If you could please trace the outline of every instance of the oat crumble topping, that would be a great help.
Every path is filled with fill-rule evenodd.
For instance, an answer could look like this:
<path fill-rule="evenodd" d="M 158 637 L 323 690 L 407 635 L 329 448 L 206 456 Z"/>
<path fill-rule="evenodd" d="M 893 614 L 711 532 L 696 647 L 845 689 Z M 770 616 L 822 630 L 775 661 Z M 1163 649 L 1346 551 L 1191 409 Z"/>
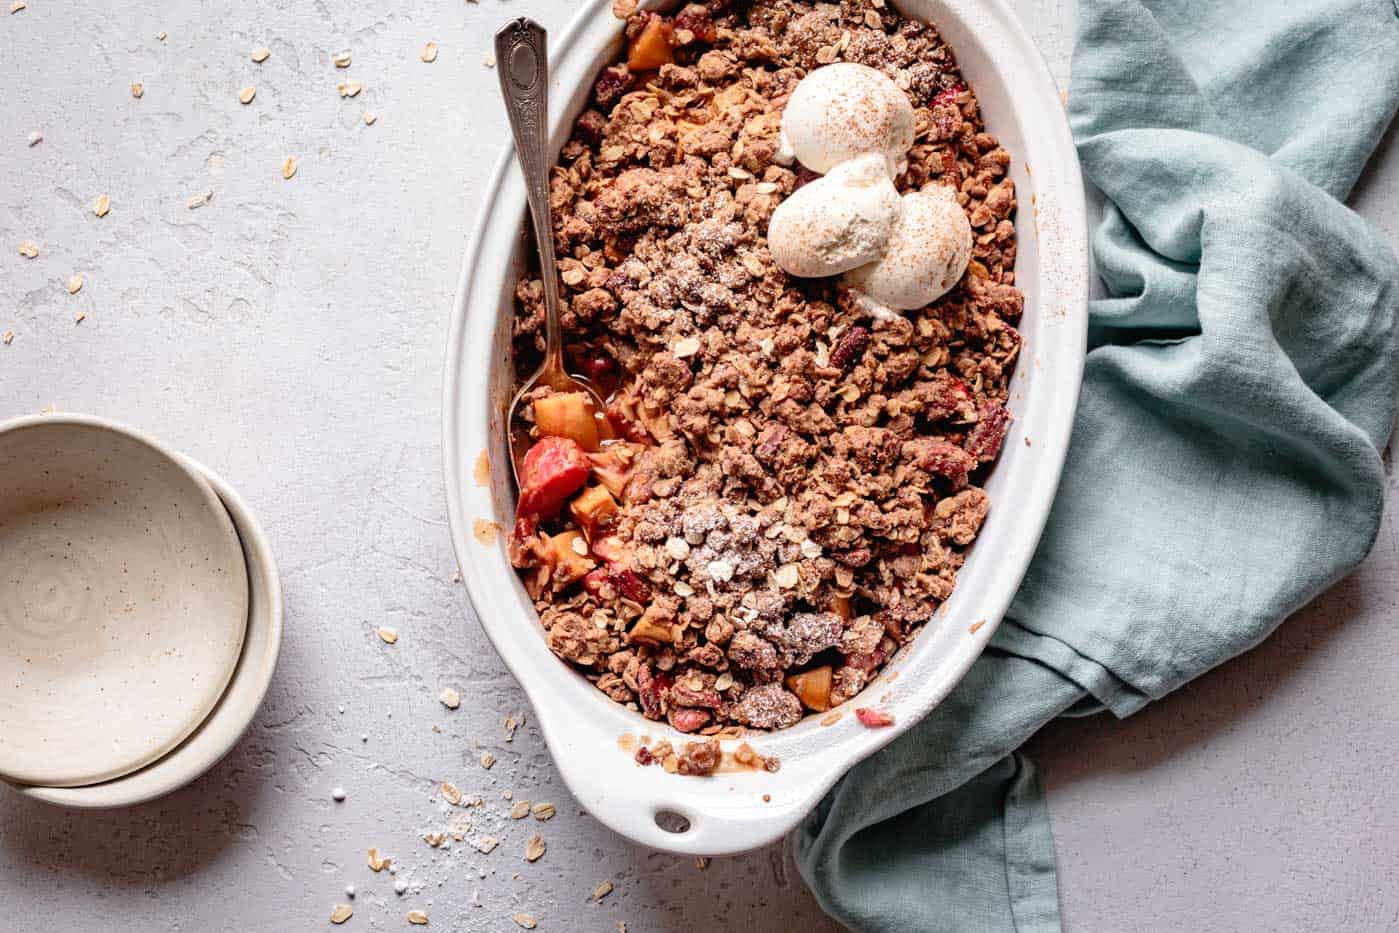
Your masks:
<path fill-rule="evenodd" d="M 562 489 L 528 488 L 510 545 L 553 649 L 612 699 L 683 732 L 708 737 L 736 727 L 783 729 L 852 698 L 945 600 L 990 507 L 980 483 L 998 454 L 1010 419 L 1005 406 L 1024 299 L 1015 285 L 1015 190 L 1007 174 L 1010 156 L 984 128 L 976 101 L 935 27 L 903 18 L 878 0 L 809 3 L 798 0 L 717 0 L 662 17 L 621 0 L 613 7 L 627 19 L 628 60 L 603 70 L 552 175 L 551 192 L 569 370 L 589 376 L 609 402 L 603 426 L 580 424 L 568 398 L 542 388 L 534 398 L 532 433 Z M 834 278 L 796 279 L 774 265 L 764 235 L 774 207 L 815 174 L 777 161 L 781 113 L 792 88 L 812 69 L 839 60 L 879 68 L 909 95 L 915 114 L 915 141 L 896 186 L 901 193 L 933 185 L 952 187 L 974 230 L 972 261 L 962 281 L 929 308 L 875 321 Z M 543 349 L 543 287 L 535 272 L 517 287 L 516 372 L 532 373 Z M 718 741 L 711 738 L 684 747 L 638 750 L 676 773 L 709 774 L 719 765 Z"/>

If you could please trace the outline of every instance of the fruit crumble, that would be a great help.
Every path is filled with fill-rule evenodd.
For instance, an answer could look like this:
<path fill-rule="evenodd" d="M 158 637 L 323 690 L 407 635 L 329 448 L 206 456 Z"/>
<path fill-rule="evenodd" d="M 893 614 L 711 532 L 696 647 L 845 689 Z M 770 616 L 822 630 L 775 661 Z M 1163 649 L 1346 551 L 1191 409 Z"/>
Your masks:
<path fill-rule="evenodd" d="M 947 598 L 989 508 L 981 482 L 1000 450 L 1009 419 L 1004 402 L 1017 353 L 1023 298 L 1014 283 L 1016 201 L 1007 152 L 984 129 L 976 101 L 934 26 L 901 17 L 881 0 L 711 2 L 664 15 L 625 8 L 626 59 L 602 71 L 552 174 L 551 192 L 568 370 L 588 376 L 608 405 L 597 418 L 586 396 L 538 389 L 525 409 L 529 439 L 509 553 L 538 609 L 549 647 L 612 699 L 687 734 L 780 729 L 851 699 Z M 933 304 L 896 314 L 873 314 L 841 277 L 792 278 L 774 262 L 765 236 L 775 208 L 818 175 L 781 155 L 783 107 L 804 75 L 833 62 L 863 63 L 892 80 L 913 105 L 913 143 L 893 180 L 899 194 L 933 190 L 965 211 L 973 239 L 966 274 Z M 536 272 L 520 281 L 514 334 L 516 373 L 533 372 L 544 346 L 543 288 Z M 703 742 L 683 770 L 703 774 L 717 759 Z"/>

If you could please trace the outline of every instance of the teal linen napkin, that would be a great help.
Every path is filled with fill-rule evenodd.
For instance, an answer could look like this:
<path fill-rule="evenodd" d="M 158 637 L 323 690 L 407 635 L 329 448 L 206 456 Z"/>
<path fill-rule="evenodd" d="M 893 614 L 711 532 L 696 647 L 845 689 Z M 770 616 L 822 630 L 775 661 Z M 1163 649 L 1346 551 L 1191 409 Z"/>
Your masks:
<path fill-rule="evenodd" d="M 1284 618 L 1359 564 L 1375 540 L 1383 505 L 1382 447 L 1392 427 L 1399 388 L 1399 263 L 1382 235 L 1342 204 L 1399 105 L 1399 8 L 1389 0 L 1083 0 L 1070 99 L 1071 120 L 1085 172 L 1108 200 L 1093 246 L 1109 297 L 1090 306 L 1090 350 L 1073 442 L 1050 522 L 1024 584 L 989 649 L 949 698 L 907 734 L 850 772 L 794 836 L 800 871 L 827 912 L 851 927 L 872 930 L 1058 930 L 1059 909 L 1049 817 L 1030 762 L 1015 750 L 1050 718 L 1109 710 L 1122 717 L 1258 643 Z"/>

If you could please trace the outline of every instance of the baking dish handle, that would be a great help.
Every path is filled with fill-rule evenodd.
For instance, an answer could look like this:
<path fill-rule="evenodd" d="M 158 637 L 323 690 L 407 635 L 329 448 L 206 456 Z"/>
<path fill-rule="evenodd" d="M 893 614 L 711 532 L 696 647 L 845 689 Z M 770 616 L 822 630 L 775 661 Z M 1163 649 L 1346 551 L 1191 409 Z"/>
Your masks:
<path fill-rule="evenodd" d="M 734 854 L 767 845 L 789 833 L 816 804 L 828 786 L 806 780 L 794 786 L 784 775 L 759 772 L 720 773 L 707 778 L 672 775 L 657 767 L 642 767 L 626 757 L 595 753 L 565 761 L 556 756 L 563 778 L 589 813 L 614 830 L 643 845 L 672 853 L 708 856 Z"/>

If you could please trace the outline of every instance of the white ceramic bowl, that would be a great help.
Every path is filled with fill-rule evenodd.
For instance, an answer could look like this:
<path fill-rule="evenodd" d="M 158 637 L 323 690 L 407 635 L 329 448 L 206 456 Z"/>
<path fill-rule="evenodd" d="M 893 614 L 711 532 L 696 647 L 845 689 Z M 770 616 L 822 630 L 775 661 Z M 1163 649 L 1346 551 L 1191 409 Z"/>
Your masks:
<path fill-rule="evenodd" d="M 182 460 L 205 479 L 225 506 L 241 542 L 249 583 L 248 623 L 242 653 L 227 687 L 217 705 L 199 727 L 174 750 L 141 770 L 107 782 L 82 787 L 64 788 L 17 786 L 14 791 L 32 799 L 79 808 L 109 808 L 130 806 L 153 800 L 188 784 L 214 766 L 240 739 L 262 703 L 272 679 L 280 649 L 283 616 L 282 595 L 277 567 L 266 536 L 252 511 L 224 479 L 186 456 Z"/>
<path fill-rule="evenodd" d="M 28 784 L 79 786 L 110 780 L 143 767 L 175 748 L 205 719 L 223 693 L 237 663 L 246 629 L 248 596 L 247 573 L 237 535 L 225 508 L 203 477 L 157 441 L 128 427 L 86 415 L 23 416 L 0 424 L 0 777 Z"/>
<path fill-rule="evenodd" d="M 1015 419 L 987 488 L 994 505 L 958 580 L 955 592 L 938 615 L 864 692 L 840 708 L 841 718 L 811 717 L 790 730 L 748 738 L 754 750 L 782 761 L 779 773 L 722 773 L 710 778 L 686 778 L 636 764 L 618 745 L 621 735 L 685 738 L 612 702 L 550 653 L 535 612 L 507 559 L 503 536 L 488 546 L 474 533 L 478 520 L 509 527 L 514 505 L 502 420 L 513 382 L 509 355 L 514 286 L 526 259 L 523 182 L 512 152 L 507 149 L 483 195 L 482 212 L 464 262 L 449 340 L 445 374 L 444 447 L 449 515 L 458 561 L 477 616 L 493 644 L 524 688 L 560 773 L 581 804 L 606 825 L 640 843 L 670 852 L 708 855 L 738 852 L 770 842 L 792 829 L 846 770 L 896 737 L 945 697 L 982 651 L 1012 598 L 1035 549 L 1054 495 L 1070 436 L 1085 354 L 1088 253 L 1082 184 L 1077 158 L 1058 90 L 1034 44 L 1003 0 L 895 0 L 902 13 L 937 23 L 981 103 L 986 123 L 1012 155 L 1019 200 L 1017 282 L 1026 294 L 1022 354 L 1009 403 Z M 566 29 L 551 37 L 551 130 L 556 152 L 584 104 L 595 73 L 619 54 L 621 24 L 610 15 L 610 0 L 590 0 Z M 876 705 L 894 715 L 893 727 L 869 730 L 855 720 L 853 708 Z M 476 465 L 483 452 L 492 466 L 484 484 L 478 483 Z"/>

